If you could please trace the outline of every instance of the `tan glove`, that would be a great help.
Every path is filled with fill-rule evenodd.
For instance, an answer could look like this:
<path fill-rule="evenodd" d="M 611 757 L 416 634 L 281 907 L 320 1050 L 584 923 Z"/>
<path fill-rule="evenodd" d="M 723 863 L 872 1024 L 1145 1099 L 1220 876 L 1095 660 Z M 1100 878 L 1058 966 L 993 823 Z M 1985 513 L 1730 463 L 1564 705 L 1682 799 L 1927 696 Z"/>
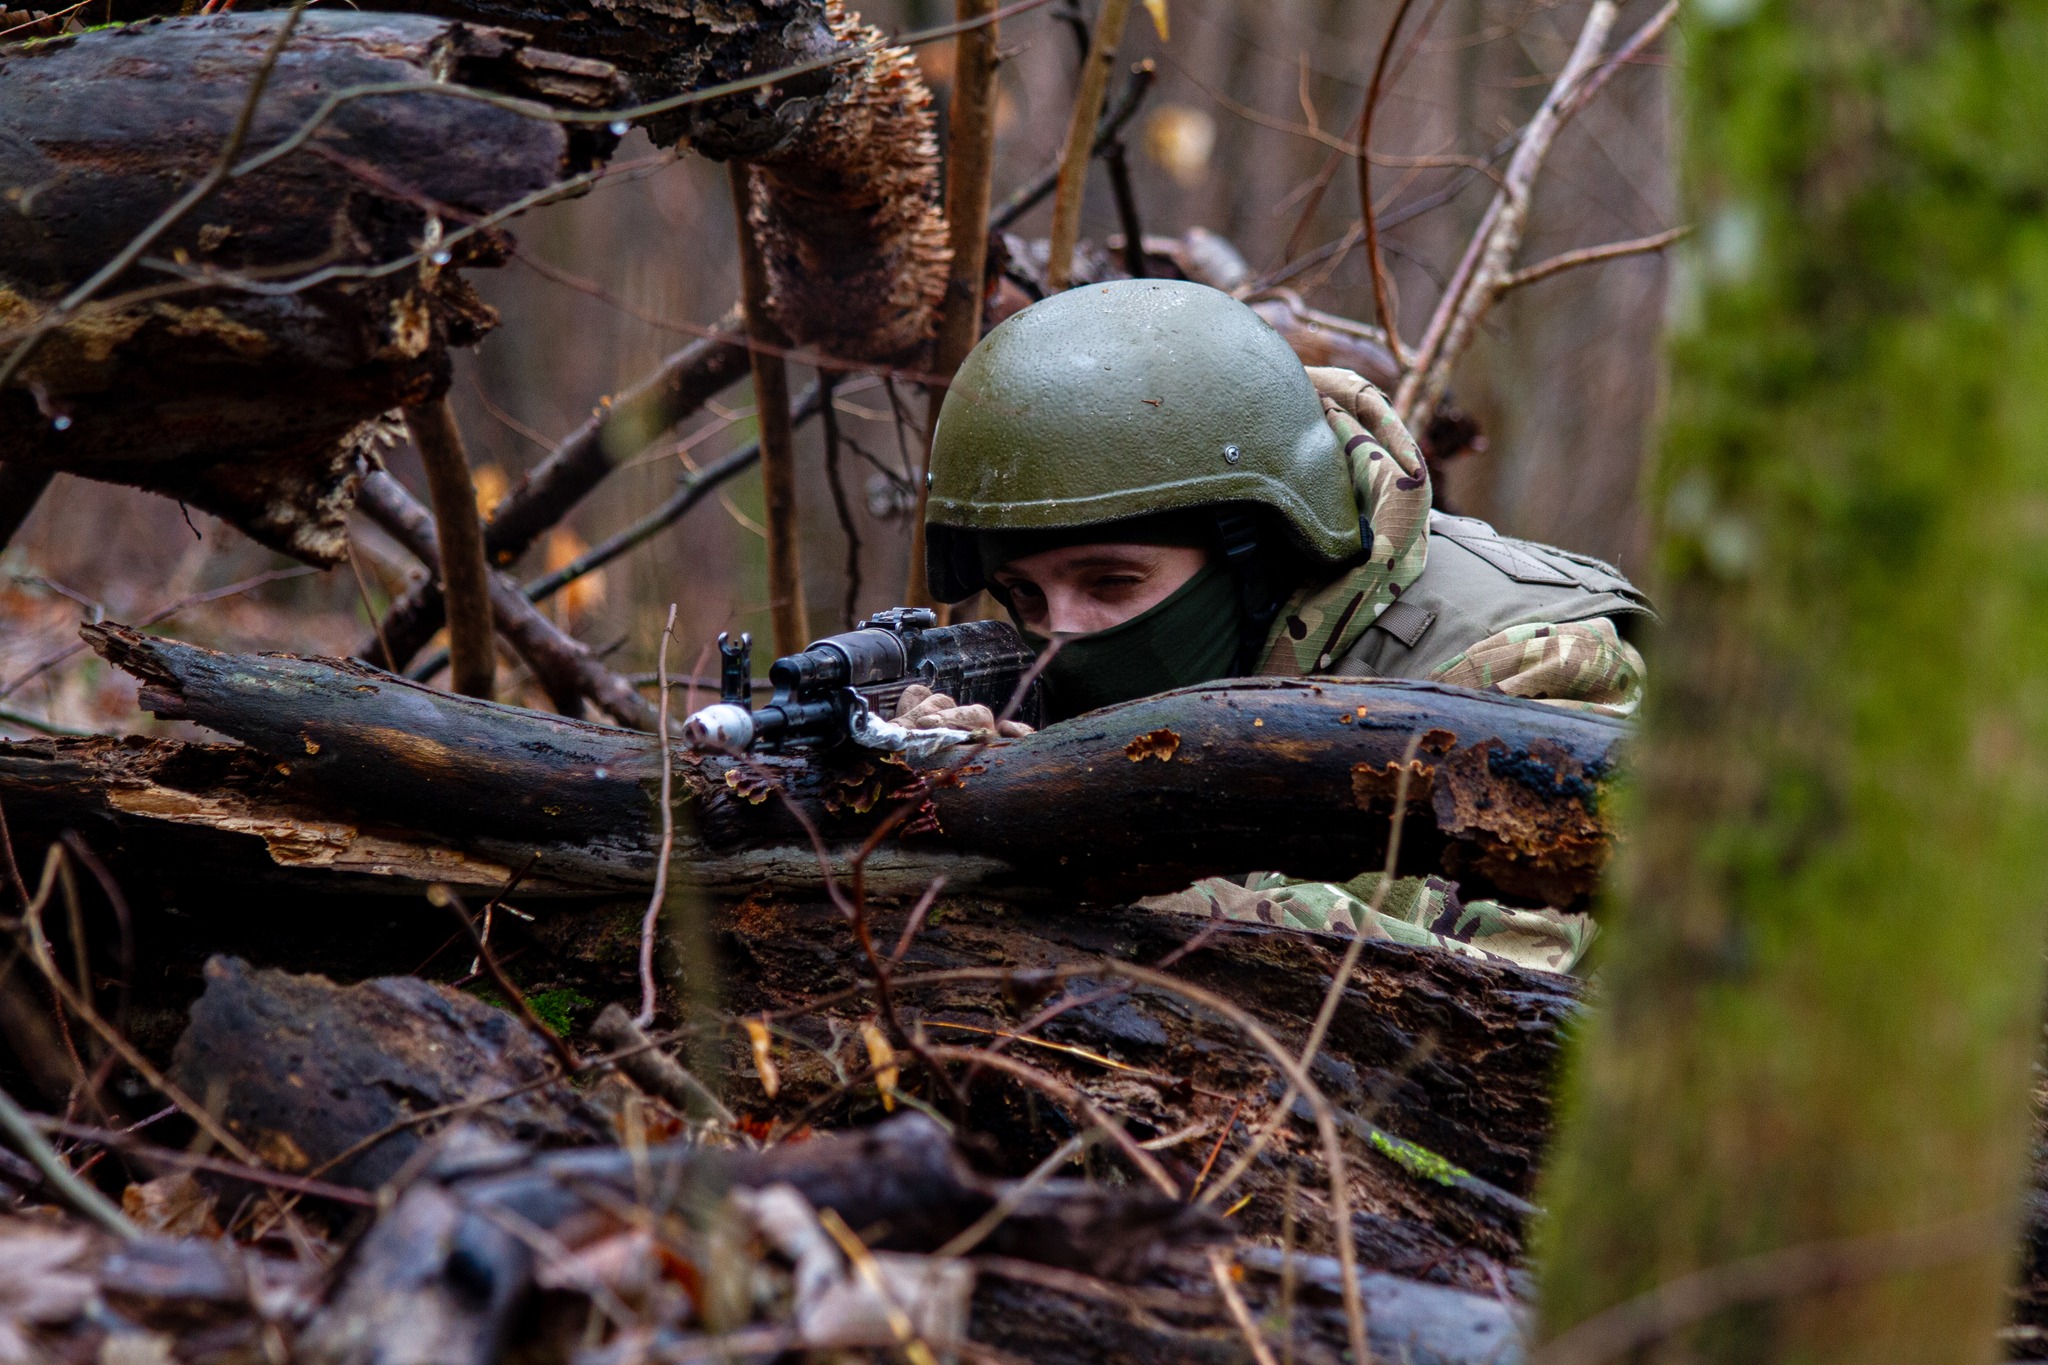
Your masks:
<path fill-rule="evenodd" d="M 989 707 L 981 704 L 963 706 L 942 693 L 936 693 L 922 684 L 911 684 L 902 693 L 895 722 L 911 729 L 945 728 L 962 730 L 981 735 L 993 733 L 1002 738 L 1019 738 L 1033 733 L 1032 727 L 1019 722 L 1007 720 L 998 723 Z"/>

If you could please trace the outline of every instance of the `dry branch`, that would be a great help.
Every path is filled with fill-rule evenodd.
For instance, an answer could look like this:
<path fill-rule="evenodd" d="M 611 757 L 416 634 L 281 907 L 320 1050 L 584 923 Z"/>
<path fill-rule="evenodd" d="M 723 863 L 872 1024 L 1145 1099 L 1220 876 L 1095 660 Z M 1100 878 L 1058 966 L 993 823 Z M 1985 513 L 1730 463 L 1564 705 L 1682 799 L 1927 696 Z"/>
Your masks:
<path fill-rule="evenodd" d="M 1531 120 L 1526 124 L 1502 182 L 1438 306 L 1395 395 L 1395 407 L 1411 430 L 1426 425 L 1449 385 L 1451 371 L 1513 275 L 1513 257 L 1521 246 L 1537 177 L 1556 136 L 1575 109 L 1573 98 L 1599 59 L 1619 10 L 1613 0 L 1595 0 L 1568 58 Z"/>
<path fill-rule="evenodd" d="M 486 582 L 491 613 L 503 637 L 530 667 L 555 706 L 568 715 L 580 714 L 582 701 L 587 698 L 620 723 L 647 731 L 654 725 L 655 712 L 625 680 L 604 666 L 586 645 L 563 632 L 536 609 L 515 584 L 501 573 L 489 572 Z M 439 563 L 440 552 L 430 515 L 390 474 L 381 471 L 362 481 L 361 508 L 426 566 Z"/>
<path fill-rule="evenodd" d="M 797 654 L 810 640 L 800 553 L 794 441 L 787 367 L 780 350 L 789 340 L 770 312 L 770 282 L 762 243 L 751 211 L 753 176 L 747 165 L 734 161 L 728 171 L 735 212 L 742 283 L 742 309 L 752 347 L 751 364 L 761 451 L 760 455 L 766 528 L 767 582 L 774 649 L 777 656 Z"/>
<path fill-rule="evenodd" d="M 1131 8 L 1130 0 L 1105 0 L 1096 19 L 1074 99 L 1061 160 L 1050 234 L 1050 248 L 1046 272 L 1047 293 L 1065 290 L 1071 278 L 1073 253 L 1078 240 L 1081 208 L 1098 119 Z"/>
<path fill-rule="evenodd" d="M 604 403 L 519 481 L 491 513 L 483 531 L 486 557 L 493 567 L 510 567 L 615 469 L 641 452 L 661 434 L 698 411 L 706 400 L 734 381 L 748 368 L 747 348 L 733 342 L 699 340 L 670 355 L 647 377 Z M 404 669 L 447 620 L 438 581 L 429 577 L 392 605 L 378 629 L 354 653 L 365 660 L 383 660 L 382 647 L 388 642 L 395 668 Z M 718 323 L 720 333 L 735 334 L 742 324 L 735 313 Z"/>
<path fill-rule="evenodd" d="M 446 396 L 407 410 L 407 427 L 425 469 L 438 538 L 438 565 L 448 607 L 452 684 L 457 692 L 489 700 L 494 692 L 496 661 L 488 569 L 477 515 L 475 489 L 463 441 Z"/>

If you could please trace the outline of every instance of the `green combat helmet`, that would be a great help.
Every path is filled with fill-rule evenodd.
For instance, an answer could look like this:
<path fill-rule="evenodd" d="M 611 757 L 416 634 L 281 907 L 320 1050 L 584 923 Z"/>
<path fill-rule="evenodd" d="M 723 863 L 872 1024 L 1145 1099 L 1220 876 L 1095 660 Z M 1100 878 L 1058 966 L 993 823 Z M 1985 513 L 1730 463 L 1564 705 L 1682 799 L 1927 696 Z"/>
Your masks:
<path fill-rule="evenodd" d="M 1000 324 L 966 357 L 944 400 L 934 431 L 928 480 L 927 565 L 931 590 L 942 601 L 962 600 L 985 586 L 974 532 L 1065 530 L 1190 509 L 1217 508 L 1220 542 L 1242 577 L 1252 561 L 1281 547 L 1257 543 L 1282 528 L 1289 552 L 1327 566 L 1351 560 L 1362 552 L 1360 516 L 1345 455 L 1299 359 L 1282 338 L 1244 304 L 1213 288 L 1188 282 L 1145 279 L 1084 286 L 1041 301 Z"/>

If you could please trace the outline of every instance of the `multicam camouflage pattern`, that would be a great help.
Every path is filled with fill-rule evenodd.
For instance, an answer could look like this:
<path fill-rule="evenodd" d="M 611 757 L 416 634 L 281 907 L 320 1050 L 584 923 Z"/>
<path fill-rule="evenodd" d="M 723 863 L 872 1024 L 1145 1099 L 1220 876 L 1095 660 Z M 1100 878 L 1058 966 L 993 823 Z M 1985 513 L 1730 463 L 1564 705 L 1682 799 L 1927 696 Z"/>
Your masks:
<path fill-rule="evenodd" d="M 1273 873 L 1256 873 L 1243 881 L 1209 878 L 1184 892 L 1146 902 L 1161 909 L 1321 931 L 1359 934 L 1547 971 L 1568 972 L 1580 961 L 1595 932 L 1588 916 L 1459 899 L 1456 884 L 1436 877 L 1396 879 L 1375 911 L 1371 902 L 1382 875 L 1370 872 L 1345 883 L 1301 882 Z M 1427 466 L 1407 433 L 1389 430 L 1384 444 L 1367 429 L 1386 400 L 1359 376 L 1336 370 L 1309 371 L 1350 462 L 1355 491 L 1373 532 L 1371 554 L 1333 580 L 1302 589 L 1280 612 L 1260 672 L 1295 677 L 1325 672 L 1352 649 L 1383 611 L 1419 577 L 1426 563 L 1431 489 Z M 1584 622 L 1515 626 L 1476 643 L 1436 672 L 1433 680 L 1615 716 L 1630 716 L 1641 703 L 1644 661 L 1604 617 Z"/>
<path fill-rule="evenodd" d="M 1579 623 L 1518 625 L 1481 640 L 1432 674 L 1435 681 L 1537 700 L 1559 707 L 1624 718 L 1634 715 L 1643 699 L 1644 661 L 1637 650 L 1619 637 L 1613 622 L 1603 617 Z"/>
<path fill-rule="evenodd" d="M 1276 619 L 1259 672 L 1266 675 L 1301 676 L 1325 671 L 1360 639 L 1376 618 L 1422 573 L 1426 560 L 1431 488 L 1427 467 L 1412 440 L 1398 442 L 1400 453 L 1392 452 L 1367 430 L 1368 402 L 1382 396 L 1361 378 L 1341 371 L 1311 370 L 1328 419 L 1348 458 L 1355 492 L 1372 533 L 1371 553 L 1329 582 L 1304 588 L 1285 604 Z"/>
<path fill-rule="evenodd" d="M 1255 874 L 1241 882 L 1221 877 L 1205 879 L 1185 891 L 1140 902 L 1149 908 L 1218 919 L 1347 934 L 1448 951 L 1464 956 L 1553 972 L 1569 972 L 1581 960 L 1596 931 L 1588 915 L 1508 907 L 1489 900 L 1461 901 L 1456 884 L 1436 877 L 1394 879 L 1375 910 L 1372 903 L 1384 875 L 1375 871 L 1342 883 L 1299 882 L 1271 873 Z"/>
<path fill-rule="evenodd" d="M 1259 672 L 1270 676 L 1302 676 L 1326 672 L 1357 645 L 1374 621 L 1419 577 L 1427 561 L 1431 486 L 1426 464 L 1406 432 L 1390 431 L 1384 444 L 1368 431 L 1376 409 L 1384 410 L 1385 397 L 1355 373 L 1332 369 L 1309 370 L 1328 418 L 1350 460 L 1354 489 L 1374 535 L 1371 554 L 1330 581 L 1303 588 L 1278 614 Z M 1644 673 L 1642 656 L 1619 637 L 1611 621 L 1599 618 L 1573 624 L 1522 624 L 1482 640 L 1435 672 L 1431 680 L 1620 717 L 1633 716 L 1641 702 Z"/>

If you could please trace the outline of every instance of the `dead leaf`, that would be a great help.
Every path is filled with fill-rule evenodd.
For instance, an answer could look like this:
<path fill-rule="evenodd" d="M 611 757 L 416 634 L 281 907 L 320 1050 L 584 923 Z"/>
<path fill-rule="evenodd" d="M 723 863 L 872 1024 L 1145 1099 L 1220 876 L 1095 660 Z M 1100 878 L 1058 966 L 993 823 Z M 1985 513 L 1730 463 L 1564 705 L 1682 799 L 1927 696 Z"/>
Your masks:
<path fill-rule="evenodd" d="M 93 1278 L 68 1268 L 88 1248 L 88 1236 L 79 1232 L 56 1233 L 15 1220 L 0 1221 L 0 1365 L 19 1365 L 35 1358 L 26 1329 L 34 1324 L 65 1323 L 82 1312 L 95 1294 Z"/>
<path fill-rule="evenodd" d="M 172 1237 L 220 1237 L 224 1234 L 215 1216 L 217 1196 L 211 1193 L 188 1171 L 160 1177 L 142 1184 L 130 1184 L 122 1194 L 122 1208 L 131 1220 L 148 1230 Z"/>
<path fill-rule="evenodd" d="M 774 1098 L 779 1090 L 779 1076 L 770 1051 L 771 1036 L 765 1023 L 757 1019 L 744 1019 L 742 1023 L 749 1037 L 753 1059 L 759 1081 L 767 1097 Z"/>
<path fill-rule="evenodd" d="M 885 1111 L 893 1111 L 895 1104 L 894 1092 L 900 1072 L 895 1064 L 895 1054 L 886 1036 L 872 1020 L 862 1025 L 862 1035 L 870 1060 L 876 1071 L 876 1079 Z"/>
<path fill-rule="evenodd" d="M 1180 104 L 1166 104 L 1158 107 L 1147 121 L 1142 142 L 1147 154 L 1185 188 L 1197 188 L 1206 180 L 1217 137 L 1216 120 L 1203 110 Z"/>

